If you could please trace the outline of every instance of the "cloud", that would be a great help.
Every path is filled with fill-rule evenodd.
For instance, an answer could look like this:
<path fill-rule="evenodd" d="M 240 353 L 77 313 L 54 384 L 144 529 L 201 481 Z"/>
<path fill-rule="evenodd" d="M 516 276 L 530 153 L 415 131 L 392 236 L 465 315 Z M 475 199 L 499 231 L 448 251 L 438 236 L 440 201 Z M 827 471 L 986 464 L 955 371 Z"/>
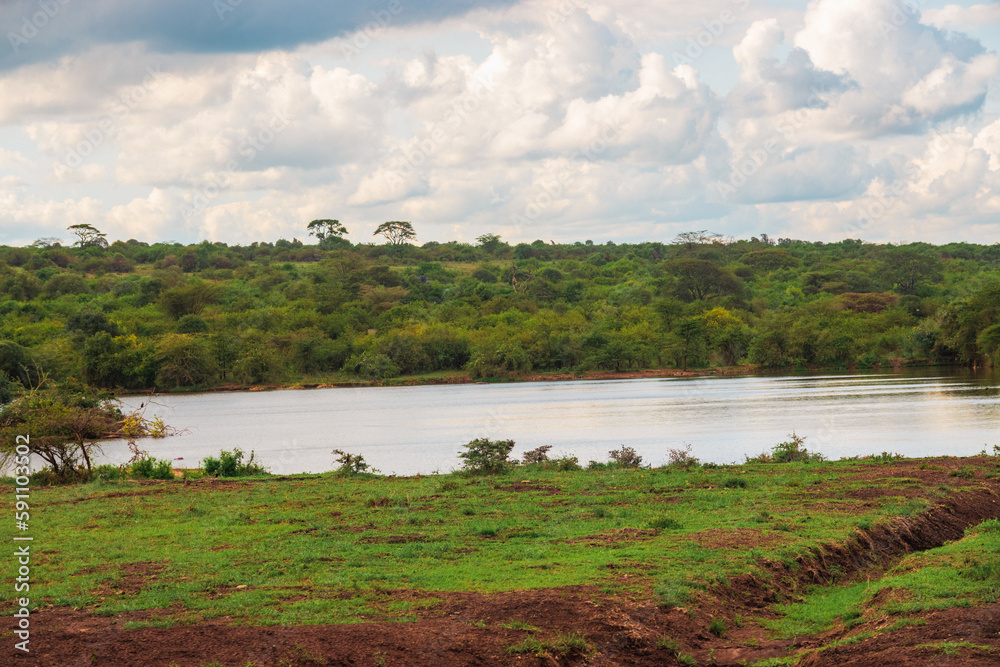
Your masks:
<path fill-rule="evenodd" d="M 795 35 L 794 44 L 808 53 L 816 67 L 849 77 L 859 85 L 843 93 L 825 116 L 826 125 L 848 133 L 874 135 L 897 132 L 911 132 L 933 123 L 963 116 L 982 108 L 991 78 L 1000 72 L 1000 60 L 993 54 L 986 53 L 980 44 L 962 35 L 950 35 L 921 22 L 921 15 L 910 6 L 890 0 L 818 0 L 810 5 L 804 17 L 804 28 Z"/>
<path fill-rule="evenodd" d="M 0 5 L 0 25 L 11 43 L 11 49 L 0 49 L 0 70 L 15 68 L 34 62 L 49 61 L 64 55 L 84 52 L 103 44 L 144 43 L 150 50 L 165 53 L 249 53 L 279 49 L 287 50 L 363 30 L 368 26 L 400 26 L 439 21 L 477 9 L 510 6 L 516 0 L 368 0 L 361 2 L 310 0 L 284 0 L 280 3 L 243 0 L 104 0 L 51 0 L 41 3 L 29 0 L 15 0 Z"/>
<path fill-rule="evenodd" d="M 958 27 L 971 27 L 988 23 L 1000 23 L 1000 4 L 977 4 L 966 7 L 955 4 L 949 4 L 939 9 L 927 9 L 922 13 L 927 23 L 943 29 L 952 29 Z"/>

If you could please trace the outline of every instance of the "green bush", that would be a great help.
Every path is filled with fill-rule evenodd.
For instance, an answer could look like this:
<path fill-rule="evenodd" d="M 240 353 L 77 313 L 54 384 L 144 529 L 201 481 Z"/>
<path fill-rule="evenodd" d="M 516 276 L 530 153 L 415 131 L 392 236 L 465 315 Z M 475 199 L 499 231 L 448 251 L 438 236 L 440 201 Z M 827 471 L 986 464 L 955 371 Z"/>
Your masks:
<path fill-rule="evenodd" d="M 120 481 L 126 479 L 127 472 L 124 466 L 119 466 L 107 464 L 95 466 L 92 470 L 92 479 L 98 479 L 104 481 Z"/>
<path fill-rule="evenodd" d="M 634 448 L 623 445 L 619 450 L 610 450 L 609 455 L 616 466 L 623 468 L 637 468 L 641 466 L 642 462 L 642 457 L 638 454 Z"/>
<path fill-rule="evenodd" d="M 494 441 L 484 438 L 478 438 L 464 446 L 466 450 L 458 455 L 464 461 L 463 470 L 479 474 L 494 474 L 506 471 L 517 464 L 507 458 L 516 443 L 512 440 L 500 440 Z"/>
<path fill-rule="evenodd" d="M 546 462 L 548 461 L 548 453 L 551 449 L 551 445 L 544 445 L 524 453 L 522 457 L 524 464 L 536 464 Z"/>
<path fill-rule="evenodd" d="M 254 452 L 252 451 L 248 460 L 243 463 L 244 452 L 237 448 L 231 452 L 224 450 L 220 452 L 219 458 L 206 457 L 202 463 L 202 467 L 206 474 L 216 477 L 241 477 L 267 474 L 267 469 L 254 462 Z"/>
<path fill-rule="evenodd" d="M 370 467 L 365 461 L 363 456 L 351 454 L 339 449 L 335 449 L 331 452 L 338 457 L 334 460 L 340 465 L 337 469 L 337 473 L 343 475 L 354 475 L 367 472 Z"/>
<path fill-rule="evenodd" d="M 171 461 L 164 459 L 157 459 L 153 457 L 144 457 L 133 463 L 130 467 L 130 471 L 133 477 L 143 479 L 159 479 L 161 480 L 174 479 Z"/>
<path fill-rule="evenodd" d="M 761 463 L 820 462 L 826 459 L 821 453 L 809 451 L 802 446 L 806 438 L 793 433 L 789 435 L 790 440 L 775 445 L 770 454 L 764 453 L 756 457 L 746 457 L 746 463 Z"/>

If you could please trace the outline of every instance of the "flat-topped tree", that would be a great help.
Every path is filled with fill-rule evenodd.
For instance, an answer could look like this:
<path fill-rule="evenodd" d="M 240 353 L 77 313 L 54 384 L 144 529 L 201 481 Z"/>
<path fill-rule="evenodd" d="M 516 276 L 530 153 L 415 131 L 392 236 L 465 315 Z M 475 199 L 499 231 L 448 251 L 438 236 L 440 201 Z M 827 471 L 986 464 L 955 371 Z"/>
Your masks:
<path fill-rule="evenodd" d="M 307 229 L 310 235 L 315 236 L 319 241 L 320 246 L 328 246 L 333 239 L 341 239 L 349 232 L 346 228 L 339 220 L 333 219 L 318 219 L 312 221 L 307 225 Z"/>
<path fill-rule="evenodd" d="M 373 235 L 381 235 L 385 236 L 391 245 L 402 245 L 408 242 L 416 239 L 416 234 L 411 223 L 403 221 L 389 221 L 381 224 L 376 230 Z"/>
<path fill-rule="evenodd" d="M 74 245 L 84 248 L 92 247 L 107 248 L 108 244 L 105 234 L 101 232 L 90 224 L 79 224 L 69 226 L 67 229 L 77 236 L 77 240 Z"/>

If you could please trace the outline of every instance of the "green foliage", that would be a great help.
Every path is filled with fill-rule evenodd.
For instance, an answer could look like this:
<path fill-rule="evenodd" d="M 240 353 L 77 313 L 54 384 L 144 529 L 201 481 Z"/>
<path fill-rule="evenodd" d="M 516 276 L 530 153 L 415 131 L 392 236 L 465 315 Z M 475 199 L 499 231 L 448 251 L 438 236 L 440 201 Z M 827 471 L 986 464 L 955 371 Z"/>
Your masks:
<path fill-rule="evenodd" d="M 770 454 L 765 453 L 755 457 L 746 457 L 747 463 L 768 463 L 815 462 L 824 461 L 825 457 L 821 453 L 808 451 L 803 445 L 806 438 L 793 433 L 789 435 L 789 440 L 775 445 Z"/>
<path fill-rule="evenodd" d="M 168 334 L 159 340 L 156 351 L 158 365 L 157 384 L 168 387 L 182 387 L 211 384 L 219 379 L 219 368 L 208 340 L 194 335 L 178 334 Z"/>
<path fill-rule="evenodd" d="M 523 454 L 522 459 L 524 464 L 537 464 L 549 461 L 548 453 L 551 449 L 551 445 L 544 445 L 532 450 L 528 451 Z"/>
<path fill-rule="evenodd" d="M 726 624 L 724 620 L 719 618 L 713 618 L 709 624 L 709 631 L 714 635 L 720 638 L 724 637 L 727 630 Z"/>
<path fill-rule="evenodd" d="M 345 362 L 344 367 L 361 378 L 369 380 L 380 380 L 394 377 L 399 374 L 399 369 L 387 355 L 380 353 L 365 352 L 359 355 L 353 355 Z"/>
<path fill-rule="evenodd" d="M 202 461 L 202 468 L 206 474 L 215 477 L 241 477 L 265 475 L 269 471 L 254 461 L 254 455 L 252 451 L 247 461 L 243 461 L 244 453 L 241 449 L 237 448 L 232 451 L 222 450 L 218 458 L 209 456 Z"/>
<path fill-rule="evenodd" d="M 154 479 L 165 480 L 174 479 L 171 461 L 164 459 L 162 460 L 151 457 L 143 457 L 131 464 L 129 469 L 133 477 L 141 479 Z"/>
<path fill-rule="evenodd" d="M 0 370 L 0 407 L 10 403 L 15 397 L 21 385 L 5 371 Z"/>
<path fill-rule="evenodd" d="M 418 248 L 401 236 L 387 246 L 350 245 L 338 220 L 321 219 L 309 224 L 320 245 L 284 240 L 237 246 L 206 242 L 187 246 L 132 240 L 108 246 L 0 248 L 0 356 L 0 368 L 27 387 L 43 374 L 58 382 L 79 376 L 94 384 L 131 390 L 228 382 L 246 385 L 384 380 L 402 374 L 514 379 L 532 374 L 751 364 L 763 368 L 872 367 L 927 362 L 1000 366 L 1000 250 L 971 244 L 889 246 L 848 241 L 821 244 L 796 241 L 729 240 L 695 232 L 676 244 L 552 244 L 540 241 L 510 247 L 494 234 L 483 234 L 477 245 L 429 242 Z M 178 342 L 174 335 L 206 337 L 214 364 L 205 358 L 205 348 L 189 347 L 198 363 L 190 375 L 164 352 Z M 407 224 L 394 221 L 389 227 L 407 231 Z"/>
<path fill-rule="evenodd" d="M 477 474 L 497 474 L 505 471 L 517 464 L 507 459 L 515 444 L 514 440 L 500 440 L 492 441 L 486 438 L 478 438 L 465 445 L 465 451 L 457 454 L 463 461 L 463 470 Z"/>
<path fill-rule="evenodd" d="M 608 454 L 615 465 L 622 468 L 637 468 L 641 466 L 642 462 L 642 457 L 638 454 L 634 448 L 622 445 L 618 450 L 611 450 Z"/>
<path fill-rule="evenodd" d="M 362 455 L 357 455 L 351 454 L 339 449 L 335 449 L 331 452 L 336 456 L 335 461 L 338 465 L 337 472 L 342 475 L 354 475 L 367 472 L 369 470 L 369 466 Z"/>

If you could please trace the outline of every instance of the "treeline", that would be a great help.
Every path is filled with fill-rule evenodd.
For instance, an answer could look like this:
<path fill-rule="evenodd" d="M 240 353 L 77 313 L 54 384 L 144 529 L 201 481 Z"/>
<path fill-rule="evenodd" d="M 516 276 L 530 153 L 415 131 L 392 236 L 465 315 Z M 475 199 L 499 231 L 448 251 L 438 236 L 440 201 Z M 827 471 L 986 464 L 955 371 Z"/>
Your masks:
<path fill-rule="evenodd" d="M 73 248 L 43 239 L 29 247 L 0 247 L 0 372 L 26 386 L 44 377 L 57 381 L 76 379 L 101 388 L 138 389 L 385 379 L 403 375 L 463 370 L 475 377 L 512 377 L 532 373 L 752 364 L 762 368 L 867 368 L 931 362 L 980 366 L 1000 364 L 1000 244 L 880 245 L 849 239 L 834 244 L 763 238 L 733 240 L 691 232 L 669 243 L 615 244 L 508 244 L 490 233 L 473 243 L 354 245 L 333 233 L 314 245 L 295 240 L 237 246 L 215 243 L 78 242 Z"/>

